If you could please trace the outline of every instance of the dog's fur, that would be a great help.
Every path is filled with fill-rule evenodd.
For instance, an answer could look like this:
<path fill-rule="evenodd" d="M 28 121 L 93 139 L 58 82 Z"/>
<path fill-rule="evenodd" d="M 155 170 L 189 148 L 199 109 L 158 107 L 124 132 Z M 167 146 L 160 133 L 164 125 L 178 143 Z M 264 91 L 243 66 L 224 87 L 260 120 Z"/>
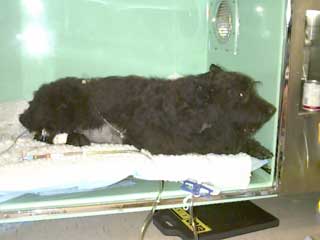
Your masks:
<path fill-rule="evenodd" d="M 244 152 L 259 158 L 270 158 L 272 154 L 251 137 L 275 112 L 275 108 L 256 94 L 255 87 L 255 82 L 249 77 L 239 73 L 225 71 L 215 65 L 211 65 L 209 72 L 197 75 L 183 77 L 173 81 L 157 78 L 145 78 L 136 76 L 118 77 L 110 77 L 86 80 L 73 77 L 68 77 L 42 86 L 39 90 L 35 92 L 33 100 L 29 103 L 29 107 L 20 117 L 20 121 L 27 129 L 36 133 L 36 138 L 41 138 L 41 132 L 45 129 L 48 134 L 45 141 L 51 142 L 53 137 L 59 133 L 69 133 L 68 144 L 83 145 L 90 144 L 90 140 L 82 131 L 103 128 L 107 121 L 113 125 L 107 130 L 115 136 L 119 133 L 111 127 L 113 126 L 126 133 L 121 142 L 131 144 L 139 148 L 143 148 L 155 154 L 214 153 L 234 154 Z"/>

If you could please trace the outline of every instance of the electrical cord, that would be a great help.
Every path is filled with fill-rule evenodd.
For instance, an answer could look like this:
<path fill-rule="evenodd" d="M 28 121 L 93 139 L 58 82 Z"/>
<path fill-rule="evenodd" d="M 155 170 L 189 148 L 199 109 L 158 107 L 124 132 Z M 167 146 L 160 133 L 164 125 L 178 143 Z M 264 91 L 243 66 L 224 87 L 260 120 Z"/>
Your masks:
<path fill-rule="evenodd" d="M 0 152 L 0 156 L 6 153 L 12 149 L 16 144 L 18 140 L 28 132 L 28 130 L 26 130 L 24 131 L 17 136 L 14 140 L 12 144 L 6 149 Z"/>
<path fill-rule="evenodd" d="M 186 197 L 183 201 L 183 208 L 185 211 L 189 211 L 189 223 L 191 224 L 194 240 L 198 240 L 198 235 L 196 225 L 194 214 L 194 196 L 195 195 L 191 194 L 190 195 Z"/>
<path fill-rule="evenodd" d="M 198 240 L 199 239 L 198 236 L 196 225 L 195 219 L 194 216 L 194 198 L 192 195 L 191 199 L 189 211 L 190 215 L 190 221 L 192 226 L 194 238 L 194 240 Z"/>
<path fill-rule="evenodd" d="M 154 202 L 151 210 L 145 219 L 144 222 L 143 226 L 141 227 L 140 236 L 140 240 L 144 240 L 145 232 L 146 234 L 147 229 L 149 226 L 152 220 L 153 216 L 160 201 L 162 192 L 163 192 L 164 188 L 164 180 L 160 181 L 160 188 L 157 196 Z"/>

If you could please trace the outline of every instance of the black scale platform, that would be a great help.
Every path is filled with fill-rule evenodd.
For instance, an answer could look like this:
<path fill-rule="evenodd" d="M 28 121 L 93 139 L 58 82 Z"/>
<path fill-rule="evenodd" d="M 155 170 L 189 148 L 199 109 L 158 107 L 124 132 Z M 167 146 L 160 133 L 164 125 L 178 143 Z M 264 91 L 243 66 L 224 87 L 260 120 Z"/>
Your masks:
<path fill-rule="evenodd" d="M 211 240 L 222 239 L 269 228 L 279 226 L 279 220 L 275 217 L 249 201 L 243 201 L 241 202 L 227 203 L 210 205 L 194 207 L 194 213 L 199 240 Z M 153 223 L 164 235 L 173 236 L 178 236 L 185 240 L 193 240 L 194 238 L 192 228 L 190 222 L 190 216 L 188 211 L 186 211 L 182 208 L 161 210 L 156 212 L 153 218 Z"/>

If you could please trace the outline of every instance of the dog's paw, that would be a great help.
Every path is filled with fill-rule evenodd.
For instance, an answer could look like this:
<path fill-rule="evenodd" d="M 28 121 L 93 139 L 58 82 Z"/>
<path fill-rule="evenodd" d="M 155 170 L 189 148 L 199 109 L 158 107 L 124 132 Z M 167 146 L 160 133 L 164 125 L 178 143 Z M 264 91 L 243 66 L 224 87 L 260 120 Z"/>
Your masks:
<path fill-rule="evenodd" d="M 68 134 L 67 141 L 66 143 L 70 145 L 79 146 L 81 146 L 90 145 L 90 141 L 89 140 L 85 135 L 77 133 L 70 133 L 72 134 Z"/>
<path fill-rule="evenodd" d="M 273 157 L 273 153 L 260 144 L 259 142 L 253 139 L 248 139 L 244 145 L 242 149 L 242 151 L 248 154 L 253 157 L 260 159 L 269 159 Z"/>
<path fill-rule="evenodd" d="M 273 157 L 273 153 L 267 149 L 263 147 L 257 149 L 255 149 L 248 153 L 252 156 L 259 159 L 269 159 Z"/>

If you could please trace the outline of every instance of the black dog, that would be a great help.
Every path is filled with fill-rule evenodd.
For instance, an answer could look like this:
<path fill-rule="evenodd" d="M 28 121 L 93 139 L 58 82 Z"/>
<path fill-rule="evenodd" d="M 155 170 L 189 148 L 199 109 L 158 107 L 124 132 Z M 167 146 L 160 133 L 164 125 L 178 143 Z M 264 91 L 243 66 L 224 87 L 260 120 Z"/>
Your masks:
<path fill-rule="evenodd" d="M 272 158 L 272 154 L 251 137 L 275 112 L 275 108 L 256 94 L 254 81 L 249 77 L 239 73 L 225 71 L 215 65 L 211 65 L 209 73 L 183 77 L 173 81 L 157 78 L 145 78 L 136 76 L 118 77 L 110 77 L 86 80 L 73 77 L 68 77 L 49 84 L 43 85 L 34 95 L 29 107 L 20 117 L 20 121 L 28 130 L 36 133 L 35 138 L 51 143 L 53 138 L 58 133 L 68 133 L 67 143 L 80 146 L 89 144 L 92 142 L 123 143 L 146 149 L 155 154 L 214 153 L 234 154 L 244 152 L 258 158 Z"/>

